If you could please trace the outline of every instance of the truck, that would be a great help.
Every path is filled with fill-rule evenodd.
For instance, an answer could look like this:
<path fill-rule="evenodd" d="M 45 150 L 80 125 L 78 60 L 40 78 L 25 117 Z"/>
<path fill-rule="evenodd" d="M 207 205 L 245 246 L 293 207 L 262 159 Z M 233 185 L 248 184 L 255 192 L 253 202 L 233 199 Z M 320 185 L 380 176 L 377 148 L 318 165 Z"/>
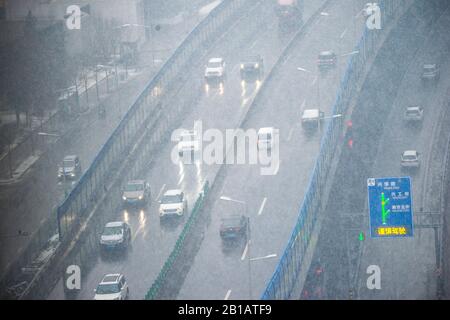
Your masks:
<path fill-rule="evenodd" d="M 276 4 L 275 11 L 278 18 L 279 24 L 279 30 L 282 32 L 286 32 L 294 30 L 300 26 L 302 22 L 303 0 L 276 0 Z"/>

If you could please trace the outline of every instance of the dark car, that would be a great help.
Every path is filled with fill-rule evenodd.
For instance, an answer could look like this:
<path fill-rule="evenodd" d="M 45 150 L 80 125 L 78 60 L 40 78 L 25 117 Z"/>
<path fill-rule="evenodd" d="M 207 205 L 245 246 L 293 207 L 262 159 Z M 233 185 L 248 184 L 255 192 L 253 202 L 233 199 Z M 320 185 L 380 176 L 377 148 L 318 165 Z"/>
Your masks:
<path fill-rule="evenodd" d="M 337 57 L 335 53 L 331 51 L 323 51 L 319 53 L 318 60 L 318 67 L 321 68 L 328 68 L 333 67 L 335 66 L 337 61 Z"/>
<path fill-rule="evenodd" d="M 262 80 L 264 73 L 264 64 L 263 59 L 260 55 L 257 55 L 248 57 L 241 63 L 240 68 L 240 75 L 242 80 L 245 81 L 249 82 L 258 80 Z"/>
<path fill-rule="evenodd" d="M 64 158 L 62 163 L 59 167 L 58 172 L 58 178 L 60 181 L 63 180 L 74 180 L 78 178 L 80 176 L 81 172 L 81 164 L 79 159 L 78 156 L 74 155 L 69 155 Z"/>
<path fill-rule="evenodd" d="M 225 217 L 221 219 L 220 235 L 223 240 L 234 239 L 240 238 L 247 235 L 248 222 L 248 218 L 243 215 L 234 214 L 236 215 L 230 215 Z"/>
<path fill-rule="evenodd" d="M 423 67 L 423 69 L 421 77 L 422 81 L 425 82 L 431 81 L 435 83 L 440 79 L 440 70 L 438 65 L 436 64 L 425 64 Z"/>

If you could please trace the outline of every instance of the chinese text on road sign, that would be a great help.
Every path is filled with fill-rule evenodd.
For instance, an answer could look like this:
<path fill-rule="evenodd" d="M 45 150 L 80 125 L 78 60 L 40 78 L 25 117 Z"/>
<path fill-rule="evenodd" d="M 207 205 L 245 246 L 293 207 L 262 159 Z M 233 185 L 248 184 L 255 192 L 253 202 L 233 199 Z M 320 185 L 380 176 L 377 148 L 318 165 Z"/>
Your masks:
<path fill-rule="evenodd" d="M 411 179 L 408 177 L 400 178 L 372 178 L 368 179 L 368 195 L 370 222 L 370 231 L 371 237 L 413 237 L 413 231 L 412 203 L 411 184 Z"/>

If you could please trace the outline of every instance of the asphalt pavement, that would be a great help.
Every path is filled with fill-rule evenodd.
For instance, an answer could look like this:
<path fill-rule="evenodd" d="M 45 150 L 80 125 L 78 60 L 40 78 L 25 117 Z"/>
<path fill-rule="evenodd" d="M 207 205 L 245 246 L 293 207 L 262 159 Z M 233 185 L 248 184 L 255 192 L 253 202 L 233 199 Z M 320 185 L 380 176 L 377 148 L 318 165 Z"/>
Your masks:
<path fill-rule="evenodd" d="M 378 146 L 378 153 L 371 173 L 373 177 L 410 176 L 412 180 L 413 211 L 415 215 L 439 212 L 441 197 L 441 179 L 444 170 L 445 146 L 439 144 L 440 124 L 443 108 L 447 107 L 450 62 L 447 55 L 450 44 L 450 38 L 447 31 L 450 26 L 450 12 L 448 9 L 436 23 L 430 38 L 423 42 L 403 79 L 395 101 L 390 112 L 386 117 L 387 122 L 381 138 L 382 143 Z M 359 299 L 436 299 L 436 263 L 434 229 L 430 228 L 420 228 L 416 226 L 413 238 L 397 239 L 372 239 L 368 237 L 364 244 L 361 265 L 359 272 Z M 420 75 L 423 64 L 437 62 L 441 64 L 441 78 L 437 86 L 425 86 L 421 83 Z M 424 109 L 424 119 L 420 128 L 406 127 L 402 117 L 406 107 L 420 104 Z M 420 168 L 417 172 L 401 170 L 400 163 L 400 154 L 406 150 L 417 150 L 420 154 Z M 366 270 L 371 265 L 378 265 L 381 271 L 381 290 L 368 290 L 366 283 L 368 276 Z"/>
<path fill-rule="evenodd" d="M 166 25 L 158 32 L 153 32 L 154 40 L 146 44 L 141 56 L 143 68 L 137 72 L 131 70 L 132 78 L 121 84 L 118 90 L 103 98 L 103 102 L 106 108 L 106 114 L 105 118 L 99 118 L 95 108 L 90 112 L 80 115 L 77 126 L 61 137 L 43 136 L 38 138 L 52 140 L 50 149 L 36 163 L 27 173 L 20 183 L 1 186 L 0 191 L 0 209 L 2 213 L 0 227 L 0 274 L 3 274 L 13 260 L 18 256 L 29 241 L 29 237 L 8 236 L 16 235 L 19 229 L 33 234 L 46 219 L 57 219 L 51 216 L 55 207 L 63 200 L 65 195 L 74 185 L 70 183 L 57 183 L 57 167 L 65 155 L 76 154 L 80 157 L 82 169 L 86 170 L 131 105 L 151 78 L 162 64 L 178 46 L 199 21 L 199 13 L 196 12 L 173 25 Z M 157 57 L 155 65 L 150 60 Z"/>
<path fill-rule="evenodd" d="M 303 110 L 318 108 L 325 112 L 325 116 L 331 116 L 331 109 L 337 93 L 341 76 L 345 70 L 350 53 L 361 36 L 364 22 L 359 14 L 361 1 L 333 2 L 293 48 L 291 53 L 264 92 L 257 112 L 253 112 L 245 125 L 245 129 L 267 127 L 273 127 L 280 130 L 280 163 L 275 176 L 261 176 L 259 166 L 244 165 L 238 166 L 227 166 L 225 170 L 225 179 L 219 196 L 212 205 L 211 220 L 205 233 L 201 247 L 178 295 L 177 299 L 258 299 L 270 278 L 290 236 L 319 151 L 322 133 L 320 129 L 311 134 L 303 131 L 300 120 Z M 228 205 L 220 196 L 247 203 L 247 215 L 250 219 L 250 241 L 237 242 L 235 246 L 224 246 L 219 235 L 220 217 L 231 212 Z M 317 60 L 319 52 L 325 50 L 333 50 L 338 56 L 338 66 L 324 73 L 318 73 Z"/>
<path fill-rule="evenodd" d="M 125 210 L 119 207 L 113 209 L 118 220 L 128 221 L 132 230 L 132 248 L 123 256 L 112 259 L 105 259 L 99 255 L 91 262 L 92 266 L 86 273 L 82 273 L 82 289 L 75 299 L 93 299 L 93 290 L 106 273 L 123 272 L 130 286 L 130 299 L 143 299 L 171 251 L 186 221 L 186 217 L 168 224 L 160 223 L 158 211 L 158 199 L 168 189 L 182 189 L 187 196 L 189 209 L 191 209 L 205 181 L 213 177 L 219 166 L 199 164 L 186 165 L 181 162 L 173 163 L 170 156 L 176 143 L 172 142 L 163 146 L 148 169 L 144 178 L 151 184 L 153 199 L 149 207 L 137 211 Z M 277 23 L 272 4 L 264 3 L 254 7 L 234 23 L 227 32 L 220 36 L 204 61 L 205 65 L 209 57 L 222 57 L 226 60 L 227 76 L 223 89 L 217 88 L 206 89 L 203 81 L 204 65 L 195 66 L 190 82 L 185 84 L 182 89 L 173 96 L 168 105 L 194 100 L 190 113 L 183 115 L 182 128 L 192 129 L 195 121 L 202 120 L 203 129 L 213 128 L 221 130 L 235 127 L 240 117 L 249 106 L 252 98 L 261 86 L 256 84 L 246 88 L 244 93 L 241 83 L 239 69 L 242 58 L 255 53 L 263 56 L 266 70 L 270 68 L 274 63 L 289 39 L 278 37 Z M 48 298 L 53 299 L 64 299 L 63 282 L 60 281 Z M 321 3 L 306 5 L 308 14 Z"/>

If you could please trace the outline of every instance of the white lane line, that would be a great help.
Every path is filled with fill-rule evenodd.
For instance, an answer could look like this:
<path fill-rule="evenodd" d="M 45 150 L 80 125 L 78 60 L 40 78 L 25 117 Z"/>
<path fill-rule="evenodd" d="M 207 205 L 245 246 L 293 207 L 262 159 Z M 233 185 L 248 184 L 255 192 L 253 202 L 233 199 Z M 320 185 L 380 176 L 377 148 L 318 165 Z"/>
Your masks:
<path fill-rule="evenodd" d="M 290 142 L 291 139 L 293 134 L 294 128 L 295 127 L 292 127 L 289 132 L 288 139 L 287 137 L 287 142 Z"/>
<path fill-rule="evenodd" d="M 246 257 L 248 249 L 248 241 L 247 243 L 244 250 L 242 255 L 241 258 L 242 262 Z"/>
<path fill-rule="evenodd" d="M 348 28 L 346 28 L 342 33 L 340 36 L 340 39 L 343 39 L 346 34 L 348 30 Z"/>
<path fill-rule="evenodd" d="M 258 41 L 258 39 L 256 36 L 255 39 L 251 46 L 249 48 L 250 50 L 254 48 Z"/>
<path fill-rule="evenodd" d="M 166 186 L 166 184 L 163 184 L 163 185 L 160 190 L 156 198 L 155 199 L 156 202 L 160 197 Z"/>
<path fill-rule="evenodd" d="M 131 242 L 134 243 L 134 242 L 139 234 L 139 233 L 145 226 L 145 219 L 143 224 L 142 222 L 139 227 L 136 231 L 134 235 L 133 234 Z"/>
<path fill-rule="evenodd" d="M 281 160 L 279 160 L 277 166 L 277 167 L 273 175 L 277 175 L 281 164 Z"/>
<path fill-rule="evenodd" d="M 303 110 L 306 105 L 306 100 L 305 98 L 300 107 L 300 110 Z"/>
<path fill-rule="evenodd" d="M 182 183 L 184 178 L 185 174 L 183 173 L 180 178 L 178 182 L 178 186 Z"/>
<path fill-rule="evenodd" d="M 312 86 L 315 85 L 316 81 L 317 83 L 318 77 L 317 75 L 316 75 L 311 84 Z"/>
<path fill-rule="evenodd" d="M 231 288 L 230 290 L 228 290 L 225 296 L 224 300 L 228 300 L 230 296 L 231 292 Z"/>
<path fill-rule="evenodd" d="M 258 216 L 261 215 L 264 209 L 267 199 L 267 197 L 264 197 L 264 198 L 260 207 L 260 208 L 258 212 Z"/>

